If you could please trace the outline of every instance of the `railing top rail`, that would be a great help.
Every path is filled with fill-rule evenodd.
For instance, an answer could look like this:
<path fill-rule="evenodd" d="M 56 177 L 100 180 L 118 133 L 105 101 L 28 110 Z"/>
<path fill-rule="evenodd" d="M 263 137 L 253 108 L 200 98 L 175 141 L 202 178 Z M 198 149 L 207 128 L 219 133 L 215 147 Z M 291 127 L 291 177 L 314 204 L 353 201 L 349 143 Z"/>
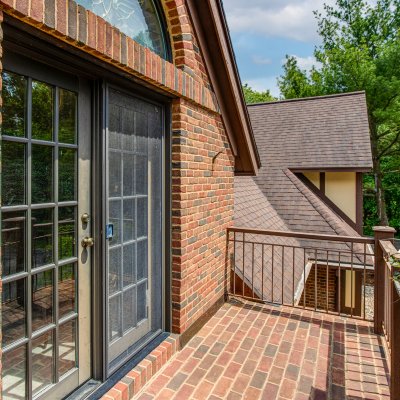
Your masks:
<path fill-rule="evenodd" d="M 380 240 L 379 243 L 383 251 L 386 256 L 390 256 L 397 253 L 398 252 L 397 250 L 391 241 L 387 240 Z"/>
<path fill-rule="evenodd" d="M 357 243 L 362 244 L 374 244 L 374 238 L 372 237 L 343 236 L 322 234 L 308 233 L 304 232 L 284 231 L 265 230 L 242 227 L 232 227 L 228 228 L 228 232 L 230 232 L 256 234 L 271 236 L 286 237 L 302 239 L 323 240 L 337 242 Z"/>

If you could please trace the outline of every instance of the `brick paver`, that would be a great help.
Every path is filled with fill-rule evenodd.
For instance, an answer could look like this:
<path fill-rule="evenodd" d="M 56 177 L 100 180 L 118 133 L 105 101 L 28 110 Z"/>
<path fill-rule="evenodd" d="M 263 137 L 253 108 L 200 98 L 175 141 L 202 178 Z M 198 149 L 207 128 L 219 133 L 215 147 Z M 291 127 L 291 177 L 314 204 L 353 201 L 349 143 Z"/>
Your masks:
<path fill-rule="evenodd" d="M 362 321 L 287 307 L 275 307 L 233 299 L 223 306 L 175 358 L 168 363 L 144 388 L 137 397 L 141 399 L 176 399 L 180 400 L 223 399 L 283 399 L 346 399 L 350 400 L 371 399 L 389 399 L 388 371 L 381 338 L 373 334 L 372 324 Z"/>

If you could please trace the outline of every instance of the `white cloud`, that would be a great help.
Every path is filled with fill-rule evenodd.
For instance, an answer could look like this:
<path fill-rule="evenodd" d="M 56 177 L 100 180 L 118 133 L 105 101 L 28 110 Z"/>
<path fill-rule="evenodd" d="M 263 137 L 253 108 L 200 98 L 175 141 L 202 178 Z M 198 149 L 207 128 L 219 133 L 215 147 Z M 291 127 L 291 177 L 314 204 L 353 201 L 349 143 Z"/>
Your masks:
<path fill-rule="evenodd" d="M 256 55 L 252 57 L 252 59 L 253 63 L 259 65 L 270 65 L 272 62 L 272 60 L 268 58 L 265 58 L 261 56 L 257 55 Z"/>
<path fill-rule="evenodd" d="M 264 91 L 269 90 L 274 97 L 279 97 L 280 95 L 280 91 L 277 84 L 277 80 L 276 76 L 269 76 L 271 77 L 266 77 L 251 79 L 243 79 L 243 84 L 247 83 L 251 88 L 255 90 L 260 92 Z"/>
<path fill-rule="evenodd" d="M 317 61 L 314 56 L 302 57 L 295 55 L 292 56 L 295 57 L 297 61 L 297 63 L 300 69 L 310 71 L 313 66 L 317 67 L 317 68 L 321 66 L 322 65 L 318 62 Z M 283 64 L 285 61 L 286 60 L 283 60 Z"/>
<path fill-rule="evenodd" d="M 313 14 L 313 10 L 322 10 L 323 2 L 320 0 L 224 0 L 224 6 L 227 16 L 229 26 L 232 32 L 247 32 L 255 33 L 270 37 L 283 37 L 307 42 L 316 40 L 318 36 L 316 20 Z M 335 0 L 325 0 L 326 3 L 333 3 Z"/>

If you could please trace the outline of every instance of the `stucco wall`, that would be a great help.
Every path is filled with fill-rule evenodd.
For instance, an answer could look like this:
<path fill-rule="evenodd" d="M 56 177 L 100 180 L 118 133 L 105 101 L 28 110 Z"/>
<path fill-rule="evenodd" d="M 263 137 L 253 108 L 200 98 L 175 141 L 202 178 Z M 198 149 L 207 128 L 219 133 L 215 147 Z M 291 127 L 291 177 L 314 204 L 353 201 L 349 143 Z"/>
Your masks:
<path fill-rule="evenodd" d="M 320 172 L 304 172 L 303 175 L 315 186 L 319 189 L 320 189 Z"/>
<path fill-rule="evenodd" d="M 325 174 L 326 180 L 325 193 L 328 198 L 332 201 L 349 217 L 356 223 L 356 172 L 329 172 Z"/>
<path fill-rule="evenodd" d="M 354 222 L 356 222 L 356 209 L 357 205 L 356 201 L 357 187 L 356 172 L 325 172 L 325 195 Z M 313 171 L 306 171 L 302 173 L 311 183 L 319 189 L 321 189 L 321 173 Z"/>

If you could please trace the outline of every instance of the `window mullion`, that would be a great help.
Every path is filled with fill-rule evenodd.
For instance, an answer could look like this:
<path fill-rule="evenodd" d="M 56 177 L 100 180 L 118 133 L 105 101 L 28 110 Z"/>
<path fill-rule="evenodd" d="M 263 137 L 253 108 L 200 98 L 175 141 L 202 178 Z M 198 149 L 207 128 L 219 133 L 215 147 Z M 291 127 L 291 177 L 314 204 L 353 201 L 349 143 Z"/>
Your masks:
<path fill-rule="evenodd" d="M 32 123 L 32 79 L 28 77 L 27 92 L 27 96 L 26 119 L 27 123 L 26 130 L 28 140 L 26 152 L 27 152 L 27 166 L 26 187 L 27 191 L 26 196 L 26 201 L 28 206 L 26 218 L 27 222 L 26 227 L 27 234 L 26 241 L 27 245 L 26 252 L 26 262 L 28 274 L 26 288 L 27 286 L 26 310 L 28 343 L 27 350 L 27 393 L 30 399 L 33 391 L 32 386 L 32 281 L 31 277 L 32 267 L 32 253 L 33 249 L 32 242 L 32 212 L 31 208 L 32 202 Z"/>

